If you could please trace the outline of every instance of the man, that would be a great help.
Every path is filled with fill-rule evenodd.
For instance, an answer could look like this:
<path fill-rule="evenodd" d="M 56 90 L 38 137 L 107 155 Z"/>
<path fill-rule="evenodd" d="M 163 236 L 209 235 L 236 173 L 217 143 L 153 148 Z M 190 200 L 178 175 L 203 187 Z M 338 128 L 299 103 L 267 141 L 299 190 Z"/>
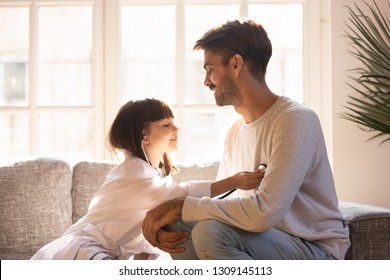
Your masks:
<path fill-rule="evenodd" d="M 222 199 L 197 198 L 189 197 L 169 201 L 148 212 L 144 220 L 143 227 L 144 236 L 151 244 L 171 253 L 173 259 L 343 259 L 350 244 L 349 231 L 338 208 L 338 201 L 321 127 L 317 116 L 312 110 L 288 98 L 274 94 L 268 87 L 265 81 L 266 68 L 272 53 L 272 47 L 266 32 L 261 25 L 249 20 L 235 20 L 210 30 L 195 43 L 194 50 L 204 50 L 204 67 L 206 74 L 204 84 L 213 91 L 218 106 L 232 105 L 243 119 L 233 124 L 228 133 L 225 143 L 225 147 L 218 174 L 219 179 L 243 170 L 255 170 L 261 164 L 267 165 L 266 173 L 258 189 L 253 191 L 237 191 Z M 182 227 L 176 228 L 181 223 L 175 222 L 170 228 L 174 232 L 166 232 L 160 228 L 176 221 L 179 217 L 183 220 Z M 193 227 L 187 222 L 195 222 Z"/>

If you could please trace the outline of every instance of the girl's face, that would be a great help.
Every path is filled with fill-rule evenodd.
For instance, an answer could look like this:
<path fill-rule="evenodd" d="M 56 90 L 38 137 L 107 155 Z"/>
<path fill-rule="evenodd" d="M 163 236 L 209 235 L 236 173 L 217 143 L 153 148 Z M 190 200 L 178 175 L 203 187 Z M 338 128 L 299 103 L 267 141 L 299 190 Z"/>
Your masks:
<path fill-rule="evenodd" d="M 153 122 L 152 122 L 145 131 L 144 140 L 147 144 L 149 148 L 155 152 L 165 153 L 174 152 L 177 150 L 178 133 L 179 129 L 174 125 L 174 118 L 168 118 Z"/>

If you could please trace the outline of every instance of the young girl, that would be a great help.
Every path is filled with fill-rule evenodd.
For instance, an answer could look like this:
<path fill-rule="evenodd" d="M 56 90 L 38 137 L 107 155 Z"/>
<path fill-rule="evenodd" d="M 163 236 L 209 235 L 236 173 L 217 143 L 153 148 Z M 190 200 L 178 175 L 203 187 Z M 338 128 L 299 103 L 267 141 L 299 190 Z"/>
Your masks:
<path fill-rule="evenodd" d="M 107 176 L 105 181 L 90 203 L 87 214 L 67 230 L 64 235 L 43 247 L 31 259 L 130 259 L 156 259 L 162 251 L 153 247 L 144 239 L 141 228 L 142 222 L 147 211 L 167 200 L 179 197 L 192 196 L 200 197 L 207 196 L 213 197 L 235 188 L 248 189 L 256 188 L 260 183 L 263 174 L 256 172 L 241 172 L 231 177 L 217 182 L 205 181 L 192 181 L 179 184 L 172 183 L 171 173 L 176 170 L 167 153 L 176 151 L 179 130 L 174 124 L 173 113 L 167 104 L 154 98 L 135 101 L 130 101 L 121 107 L 112 125 L 109 135 L 109 142 L 114 149 L 122 150 L 125 155 L 125 160 L 113 169 Z"/>

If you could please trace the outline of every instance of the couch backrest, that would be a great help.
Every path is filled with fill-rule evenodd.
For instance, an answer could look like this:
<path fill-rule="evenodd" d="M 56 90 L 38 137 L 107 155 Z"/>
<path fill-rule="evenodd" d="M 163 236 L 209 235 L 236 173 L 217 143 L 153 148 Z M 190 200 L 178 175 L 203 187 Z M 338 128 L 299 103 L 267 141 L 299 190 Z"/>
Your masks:
<path fill-rule="evenodd" d="M 72 219 L 73 223 L 77 222 L 80 218 L 86 214 L 89 204 L 94 195 L 100 187 L 104 181 L 106 177 L 109 172 L 117 163 L 111 162 L 89 161 L 84 161 L 76 164 L 73 169 L 73 184 L 72 188 L 73 210 L 73 215 Z"/>
<path fill-rule="evenodd" d="M 219 164 L 217 161 L 212 163 L 178 163 L 177 166 L 179 168 L 180 172 L 174 175 L 173 176 L 173 181 L 177 183 L 186 181 L 195 180 L 215 180 L 218 170 Z"/>

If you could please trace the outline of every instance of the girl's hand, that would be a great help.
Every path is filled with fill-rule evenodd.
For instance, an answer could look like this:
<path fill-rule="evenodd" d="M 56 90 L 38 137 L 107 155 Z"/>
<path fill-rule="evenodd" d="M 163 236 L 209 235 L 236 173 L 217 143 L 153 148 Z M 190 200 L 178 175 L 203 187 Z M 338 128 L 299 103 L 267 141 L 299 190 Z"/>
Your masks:
<path fill-rule="evenodd" d="M 236 188 L 245 190 L 249 190 L 257 188 L 260 184 L 264 176 L 264 171 L 260 170 L 259 170 L 255 172 L 248 172 L 246 171 L 237 173 L 231 177 L 233 181 L 232 184 Z"/>
<path fill-rule="evenodd" d="M 213 182 L 211 186 L 211 198 L 221 194 L 228 192 L 232 192 L 236 189 L 250 190 L 258 187 L 263 178 L 265 173 L 265 169 L 259 169 L 255 172 L 244 171 L 237 173 L 234 175 L 218 181 Z"/>

